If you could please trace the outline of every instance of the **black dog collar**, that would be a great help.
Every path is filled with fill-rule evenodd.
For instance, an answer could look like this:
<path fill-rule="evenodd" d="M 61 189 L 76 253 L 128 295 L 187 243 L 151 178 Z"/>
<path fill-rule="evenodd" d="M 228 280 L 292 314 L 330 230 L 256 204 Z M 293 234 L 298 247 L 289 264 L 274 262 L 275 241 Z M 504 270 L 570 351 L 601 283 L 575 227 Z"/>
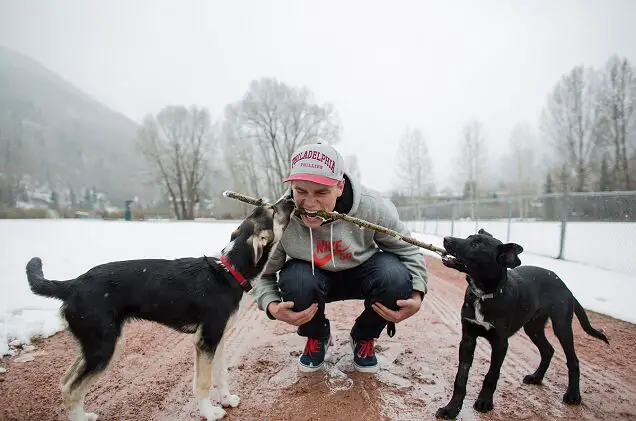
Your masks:
<path fill-rule="evenodd" d="M 469 285 L 470 291 L 482 301 L 495 298 L 497 294 L 503 292 L 503 280 L 498 284 L 495 293 L 485 293 L 476 287 L 473 280 L 467 274 L 466 279 Z"/>

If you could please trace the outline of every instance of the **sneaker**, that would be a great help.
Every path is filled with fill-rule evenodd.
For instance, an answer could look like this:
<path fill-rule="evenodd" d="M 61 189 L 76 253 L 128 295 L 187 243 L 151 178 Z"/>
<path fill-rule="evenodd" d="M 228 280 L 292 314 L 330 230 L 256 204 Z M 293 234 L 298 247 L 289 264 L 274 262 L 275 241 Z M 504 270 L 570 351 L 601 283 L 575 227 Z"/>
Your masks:
<path fill-rule="evenodd" d="M 357 342 L 350 336 L 350 341 L 354 354 L 354 365 L 357 371 L 368 373 L 376 373 L 378 370 L 378 364 L 374 349 L 374 339 L 362 340 Z"/>
<path fill-rule="evenodd" d="M 322 339 L 308 338 L 303 353 L 300 357 L 298 362 L 300 371 L 305 372 L 313 372 L 318 370 L 323 366 L 326 353 L 329 346 L 329 339 Z"/>

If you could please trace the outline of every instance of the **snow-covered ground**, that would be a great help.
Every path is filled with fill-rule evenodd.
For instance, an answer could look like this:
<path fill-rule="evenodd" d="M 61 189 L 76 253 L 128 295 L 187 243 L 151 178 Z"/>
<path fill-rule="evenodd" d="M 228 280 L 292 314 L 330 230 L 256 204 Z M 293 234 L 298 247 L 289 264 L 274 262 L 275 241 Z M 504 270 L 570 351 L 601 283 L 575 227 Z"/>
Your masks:
<path fill-rule="evenodd" d="M 8 340 L 17 339 L 27 342 L 34 336 L 48 336 L 64 328 L 59 312 L 60 301 L 31 294 L 25 275 L 25 265 L 31 257 L 37 256 L 43 259 L 43 270 L 46 278 L 62 280 L 73 278 L 97 264 L 115 260 L 142 258 L 174 258 L 188 256 L 212 255 L 218 253 L 229 240 L 230 233 L 238 225 L 238 221 L 188 222 L 137 222 L 63 219 L 59 220 L 0 220 L 0 355 L 8 352 Z M 636 275 L 611 271 L 568 261 L 561 261 L 525 252 L 521 257 L 524 264 L 537 264 L 553 269 L 562 276 L 584 307 L 636 324 L 636 307 L 632 303 L 636 290 Z M 418 238 L 441 246 L 441 237 L 417 233 Z M 617 253 L 629 252 L 627 244 L 623 244 Z M 596 253 L 602 253 L 603 246 L 594 246 Z M 604 237 L 619 235 L 607 232 Z M 631 241 L 632 249 L 636 247 L 636 241 Z M 501 234 L 490 228 L 496 236 Z M 627 260 L 632 261 L 634 253 Z"/>
<path fill-rule="evenodd" d="M 566 227 L 564 250 L 564 258 L 567 260 L 623 273 L 636 277 L 636 222 L 567 222 Z M 510 241 L 520 243 L 528 253 L 554 258 L 559 254 L 561 222 L 517 220 L 513 219 L 510 224 Z M 502 241 L 507 241 L 508 229 L 508 219 L 475 221 L 465 220 L 456 221 L 444 220 L 412 221 L 408 224 L 414 232 L 420 232 L 438 236 L 453 235 L 459 237 L 465 237 L 477 231 L 478 228 L 483 228 Z"/>

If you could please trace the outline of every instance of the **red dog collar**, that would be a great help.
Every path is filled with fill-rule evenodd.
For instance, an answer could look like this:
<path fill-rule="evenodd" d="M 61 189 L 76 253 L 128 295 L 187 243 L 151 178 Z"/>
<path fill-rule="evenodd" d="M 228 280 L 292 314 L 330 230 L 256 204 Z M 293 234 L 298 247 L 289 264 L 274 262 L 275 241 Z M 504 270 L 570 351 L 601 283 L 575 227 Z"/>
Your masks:
<path fill-rule="evenodd" d="M 252 288 L 250 282 L 246 280 L 244 276 L 233 266 L 229 260 L 226 255 L 221 255 L 220 260 L 234 278 L 245 292 L 249 292 Z"/>

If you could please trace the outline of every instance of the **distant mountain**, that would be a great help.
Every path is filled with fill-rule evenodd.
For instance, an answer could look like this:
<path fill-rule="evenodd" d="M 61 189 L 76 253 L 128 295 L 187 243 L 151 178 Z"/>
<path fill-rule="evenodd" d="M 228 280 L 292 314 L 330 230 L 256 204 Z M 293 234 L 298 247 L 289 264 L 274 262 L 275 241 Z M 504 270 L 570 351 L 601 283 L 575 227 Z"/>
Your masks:
<path fill-rule="evenodd" d="M 148 197 L 152 189 L 142 184 L 147 178 L 147 167 L 140 155 L 133 147 L 138 128 L 135 122 L 103 105 L 36 61 L 20 53 L 0 47 L 0 172 L 6 180 L 28 180 L 33 184 L 49 185 L 51 189 L 61 192 L 72 189 L 77 196 L 85 189 L 93 188 L 107 194 L 113 204 L 120 205 L 127 199 L 135 196 Z"/>

